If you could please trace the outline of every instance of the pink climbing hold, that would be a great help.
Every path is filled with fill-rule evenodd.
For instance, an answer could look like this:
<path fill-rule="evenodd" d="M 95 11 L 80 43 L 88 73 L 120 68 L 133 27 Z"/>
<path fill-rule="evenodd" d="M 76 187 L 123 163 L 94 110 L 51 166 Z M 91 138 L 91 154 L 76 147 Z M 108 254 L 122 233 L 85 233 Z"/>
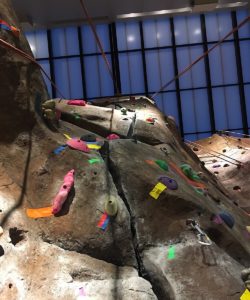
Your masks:
<path fill-rule="evenodd" d="M 87 145 L 84 141 L 81 140 L 76 138 L 73 138 L 67 141 L 67 145 L 76 150 L 82 151 L 87 153 L 91 152 L 90 151 Z"/>
<path fill-rule="evenodd" d="M 52 207 L 52 212 L 53 214 L 57 214 L 61 209 L 68 196 L 69 193 L 74 184 L 74 170 L 71 170 L 65 175 L 63 184 L 62 185 L 60 188 L 58 193 L 53 200 Z"/>
<path fill-rule="evenodd" d="M 117 135 L 115 134 L 111 134 L 108 136 L 107 137 L 108 140 L 114 140 L 119 139 L 121 138 Z"/>
<path fill-rule="evenodd" d="M 69 105 L 82 106 L 86 106 L 86 101 L 82 100 L 70 100 L 66 103 Z"/>

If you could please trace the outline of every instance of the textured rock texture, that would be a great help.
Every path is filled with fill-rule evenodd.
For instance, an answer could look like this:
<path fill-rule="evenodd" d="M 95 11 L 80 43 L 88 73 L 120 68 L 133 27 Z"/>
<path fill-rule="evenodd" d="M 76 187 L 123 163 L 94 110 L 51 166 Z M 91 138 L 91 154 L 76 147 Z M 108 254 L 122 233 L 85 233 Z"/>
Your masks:
<path fill-rule="evenodd" d="M 226 299 L 238 299 L 244 288 L 240 278 L 240 271 L 249 265 L 250 242 L 244 228 L 249 225 L 249 216 L 239 207 L 234 204 L 228 192 L 202 164 L 196 155 L 182 142 L 173 120 L 164 116 L 153 103 L 142 97 L 135 98 L 107 99 L 82 107 L 68 106 L 66 100 L 55 99 L 57 109 L 63 113 L 57 129 L 41 117 L 41 102 L 47 100 L 47 92 L 40 73 L 33 65 L 0 47 L 0 119 L 0 224 L 5 232 L 0 238 L 0 291 L 1 299 L 76 299 L 80 297 L 78 289 L 83 288 L 86 299 Z M 48 207 L 62 183 L 63 178 L 70 169 L 75 169 L 75 185 L 60 214 L 47 218 L 34 220 L 27 217 L 25 212 L 27 208 Z M 54 154 L 53 150 L 66 143 L 65 133 L 73 137 L 79 137 L 89 132 L 94 133 L 105 143 L 100 151 L 93 150 L 89 153 L 84 153 L 68 148 L 58 155 Z M 118 201 L 118 215 L 112 219 L 104 232 L 96 227 L 104 209 L 105 200 L 111 195 Z M 198 193 L 179 169 L 182 163 L 188 164 L 197 172 L 201 172 L 202 184 L 207 187 L 207 196 Z M 178 182 L 178 190 L 166 189 L 156 201 L 149 194 L 158 181 L 158 177 L 165 175 Z M 198 243 L 196 233 L 185 224 L 188 218 L 196 219 L 213 242 L 211 246 L 205 246 Z M 236 221 L 233 228 L 211 222 L 211 215 L 221 211 L 228 211 Z M 9 0 L 3 0 L 0 4 L 0 17 L 15 26 L 19 27 Z M 1 38 L 30 53 L 27 42 L 23 36 L 18 40 L 8 32 L 0 31 Z M 162 159 L 168 166 L 168 170 L 163 170 L 153 162 Z M 104 138 L 111 133 L 118 134 L 122 139 L 108 141 Z M 90 158 L 100 158 L 101 163 L 89 164 Z M 128 115 L 121 114 L 121 106 L 128 109 Z M 150 118 L 155 120 L 154 124 L 147 122 Z M 174 253 L 169 257 L 170 247 Z"/>

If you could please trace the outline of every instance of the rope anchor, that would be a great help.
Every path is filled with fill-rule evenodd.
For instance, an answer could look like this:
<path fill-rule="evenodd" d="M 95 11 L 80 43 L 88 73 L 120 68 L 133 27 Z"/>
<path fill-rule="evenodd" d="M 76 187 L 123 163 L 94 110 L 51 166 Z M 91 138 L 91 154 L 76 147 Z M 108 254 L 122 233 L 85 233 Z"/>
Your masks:
<path fill-rule="evenodd" d="M 191 219 L 187 219 L 186 221 L 186 225 L 189 226 L 197 232 L 197 234 L 198 242 L 202 245 L 212 246 L 212 242 L 208 236 L 200 227 L 200 226 L 196 220 Z"/>

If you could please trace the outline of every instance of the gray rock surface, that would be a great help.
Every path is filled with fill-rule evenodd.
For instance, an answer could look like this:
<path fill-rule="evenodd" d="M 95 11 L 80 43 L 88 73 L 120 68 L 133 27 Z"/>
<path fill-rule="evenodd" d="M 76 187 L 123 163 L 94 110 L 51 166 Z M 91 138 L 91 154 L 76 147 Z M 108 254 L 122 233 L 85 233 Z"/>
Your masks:
<path fill-rule="evenodd" d="M 173 120 L 166 117 L 148 99 L 141 97 L 129 99 L 110 99 L 82 107 L 71 107 L 64 101 L 56 100 L 57 109 L 62 111 L 62 117 L 57 126 L 43 119 L 41 115 L 41 102 L 47 100 L 47 92 L 39 70 L 35 66 L 0 46 L 0 101 L 1 105 L 0 116 L 0 225 L 5 233 L 0 237 L 0 257 L 1 263 L 0 286 L 1 299 L 75 299 L 75 289 L 86 288 L 86 299 L 188 299 L 233 299 L 241 293 L 243 286 L 240 280 L 240 271 L 249 265 L 250 242 L 244 234 L 245 227 L 249 225 L 249 216 L 241 209 L 233 204 L 225 188 L 202 165 L 198 158 L 182 141 Z M 37 220 L 29 219 L 26 214 L 26 208 L 48 207 L 62 183 L 64 175 L 71 169 L 75 169 L 75 185 L 59 215 Z M 94 133 L 105 143 L 101 151 L 94 150 L 84 153 L 68 148 L 58 155 L 53 154 L 53 150 L 66 143 L 65 133 L 73 137 L 79 137 L 89 132 Z M 104 232 L 96 227 L 104 209 L 105 201 L 110 194 L 118 201 L 118 213 Z M 181 163 L 187 163 L 197 172 L 202 172 L 201 184 L 207 187 L 207 196 L 199 194 L 180 170 Z M 165 190 L 156 201 L 149 194 L 162 174 L 172 178 L 178 182 L 178 190 Z M 188 218 L 196 219 L 213 242 L 212 247 L 199 245 L 196 233 L 185 224 Z M 222 210 L 230 211 L 236 223 L 232 229 L 223 224 L 214 224 L 210 217 Z M 19 26 L 9 0 L 2 0 L 0 4 L 1 18 L 15 26 Z M 1 31 L 0 37 L 30 54 L 28 44 L 23 35 L 17 40 L 9 32 Z M 169 262 L 165 254 L 169 245 L 176 245 L 176 257 Z M 111 141 L 105 139 L 109 133 L 117 133 L 122 139 Z M 124 120 L 119 107 L 126 107 L 129 111 L 128 120 Z M 163 160 L 168 166 L 168 171 L 161 169 L 154 160 Z M 88 160 L 95 157 L 100 158 L 102 162 L 91 165 Z M 147 117 L 157 118 L 154 125 L 147 123 Z"/>

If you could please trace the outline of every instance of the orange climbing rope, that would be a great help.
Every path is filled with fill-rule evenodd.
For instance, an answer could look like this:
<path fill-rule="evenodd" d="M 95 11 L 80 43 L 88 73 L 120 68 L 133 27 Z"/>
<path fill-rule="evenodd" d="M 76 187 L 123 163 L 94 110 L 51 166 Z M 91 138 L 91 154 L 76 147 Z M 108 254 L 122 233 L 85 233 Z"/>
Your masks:
<path fill-rule="evenodd" d="M 85 15 L 87 19 L 92 31 L 96 41 L 98 47 L 104 60 L 111 78 L 116 88 L 116 90 L 119 94 L 120 92 L 116 82 L 115 78 L 114 78 L 112 69 L 105 53 L 101 42 L 96 31 L 96 29 L 92 19 L 88 12 L 87 8 L 84 2 L 84 0 L 80 0 L 80 3 L 83 9 Z"/>
<path fill-rule="evenodd" d="M 250 16 L 249 16 L 243 20 L 238 26 L 234 28 L 223 38 L 208 50 L 199 57 L 186 68 L 181 72 L 178 74 L 171 80 L 164 85 L 158 92 L 154 93 L 151 97 L 152 98 L 156 97 L 160 92 L 164 90 L 174 82 L 188 71 L 196 64 L 200 61 L 206 56 L 213 50 L 218 46 L 224 42 L 227 38 L 235 32 L 237 31 L 243 26 L 250 20 Z"/>
<path fill-rule="evenodd" d="M 53 87 L 57 90 L 58 94 L 63 98 L 65 98 L 58 88 L 57 87 L 55 83 L 54 83 L 50 77 L 46 72 L 33 57 L 23 51 L 19 49 L 7 42 L 1 39 L 0 40 L 0 46 L 1 46 L 9 50 L 11 50 L 18 54 L 20 56 L 31 62 L 35 65 L 40 68 L 43 73 L 51 83 Z"/>

